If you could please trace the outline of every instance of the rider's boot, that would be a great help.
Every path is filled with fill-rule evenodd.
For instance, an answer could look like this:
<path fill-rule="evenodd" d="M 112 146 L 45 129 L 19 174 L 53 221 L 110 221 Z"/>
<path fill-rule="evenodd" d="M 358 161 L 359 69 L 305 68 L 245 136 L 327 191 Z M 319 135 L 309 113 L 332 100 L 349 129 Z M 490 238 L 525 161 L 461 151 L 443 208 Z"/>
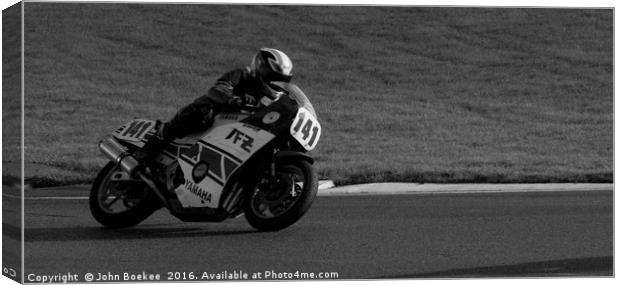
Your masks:
<path fill-rule="evenodd" d="M 155 170 L 156 163 L 156 159 L 158 155 L 163 149 L 167 145 L 175 138 L 170 134 L 169 128 L 167 123 L 162 123 L 158 122 L 158 128 L 154 135 L 147 141 L 142 149 L 144 156 L 142 160 L 145 165 L 145 170 L 148 172 Z"/>

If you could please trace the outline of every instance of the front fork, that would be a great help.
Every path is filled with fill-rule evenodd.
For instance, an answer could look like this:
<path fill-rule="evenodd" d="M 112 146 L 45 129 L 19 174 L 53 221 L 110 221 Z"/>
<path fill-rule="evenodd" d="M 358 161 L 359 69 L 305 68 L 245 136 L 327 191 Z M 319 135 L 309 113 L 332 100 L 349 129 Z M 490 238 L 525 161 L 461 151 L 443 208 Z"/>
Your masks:
<path fill-rule="evenodd" d="M 271 159 L 270 168 L 270 178 L 271 182 L 275 182 L 276 170 L 276 155 L 279 151 L 279 149 L 275 148 L 274 147 Z"/>
<path fill-rule="evenodd" d="M 282 177 L 277 176 L 276 167 L 276 162 L 278 161 L 277 156 L 281 149 L 275 148 L 274 147 L 271 159 L 269 175 L 269 184 L 270 188 L 269 191 L 278 191 L 277 187 L 280 186 L 281 181 Z M 291 196 L 295 197 L 298 193 L 295 191 L 295 187 L 294 183 L 291 187 L 290 192 Z"/>

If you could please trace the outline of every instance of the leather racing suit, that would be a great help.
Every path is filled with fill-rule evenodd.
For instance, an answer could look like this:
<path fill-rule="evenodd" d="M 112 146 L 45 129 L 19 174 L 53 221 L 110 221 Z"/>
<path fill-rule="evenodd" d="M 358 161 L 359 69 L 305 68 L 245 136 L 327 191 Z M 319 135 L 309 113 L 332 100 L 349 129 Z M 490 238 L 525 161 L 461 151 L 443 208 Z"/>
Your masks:
<path fill-rule="evenodd" d="M 253 76 L 249 67 L 233 69 L 221 76 L 205 95 L 199 97 L 190 104 L 181 108 L 169 122 L 164 123 L 155 136 L 148 141 L 144 148 L 147 153 L 154 153 L 160 150 L 163 146 L 176 138 L 180 138 L 196 132 L 208 129 L 210 127 L 209 112 L 219 113 L 217 112 L 236 111 L 241 109 L 247 104 L 254 105 L 264 96 L 270 96 L 271 93 L 265 85 L 257 77 Z"/>

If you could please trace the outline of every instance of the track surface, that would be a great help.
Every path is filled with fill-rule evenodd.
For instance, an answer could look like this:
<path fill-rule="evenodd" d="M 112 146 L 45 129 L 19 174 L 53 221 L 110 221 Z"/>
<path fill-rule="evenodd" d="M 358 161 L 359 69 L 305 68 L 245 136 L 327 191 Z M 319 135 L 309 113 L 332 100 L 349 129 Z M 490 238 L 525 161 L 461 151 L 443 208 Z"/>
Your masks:
<path fill-rule="evenodd" d="M 137 227 L 121 230 L 104 230 L 91 218 L 86 200 L 25 200 L 25 274 L 77 273 L 83 283 L 83 273 L 156 273 L 165 281 L 171 272 L 202 274 L 241 271 L 249 273 L 263 272 L 338 272 L 338 279 L 410 278 L 423 277 L 505 276 L 613 275 L 613 191 L 573 191 L 546 193 L 437 194 L 318 197 L 310 211 L 301 221 L 289 228 L 275 233 L 256 233 L 243 218 L 216 224 L 182 223 L 162 209 Z M 5 232 L 10 233 L 11 226 L 5 224 Z"/>

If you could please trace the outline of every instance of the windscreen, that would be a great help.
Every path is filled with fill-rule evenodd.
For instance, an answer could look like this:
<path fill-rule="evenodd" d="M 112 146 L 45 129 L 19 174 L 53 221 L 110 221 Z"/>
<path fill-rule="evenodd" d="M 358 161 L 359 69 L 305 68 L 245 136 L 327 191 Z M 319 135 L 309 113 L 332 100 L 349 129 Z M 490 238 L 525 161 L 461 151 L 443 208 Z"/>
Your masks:
<path fill-rule="evenodd" d="M 288 95 L 290 97 L 299 103 L 300 106 L 305 108 L 310 111 L 315 118 L 317 117 L 315 110 L 313 106 L 307 97 L 301 89 L 296 85 L 292 83 L 280 82 L 272 82 L 276 85 L 285 91 Z"/>

